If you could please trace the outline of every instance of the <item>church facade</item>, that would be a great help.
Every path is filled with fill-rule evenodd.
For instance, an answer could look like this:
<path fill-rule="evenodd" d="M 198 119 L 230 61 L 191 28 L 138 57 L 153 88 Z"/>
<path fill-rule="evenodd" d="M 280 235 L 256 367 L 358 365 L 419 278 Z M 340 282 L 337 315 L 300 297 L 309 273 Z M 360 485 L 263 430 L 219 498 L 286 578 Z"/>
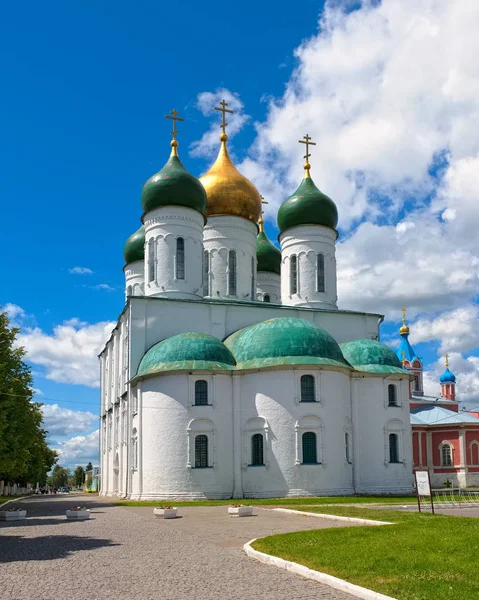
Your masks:
<path fill-rule="evenodd" d="M 394 351 L 378 341 L 382 315 L 340 310 L 337 306 L 335 249 L 338 215 L 334 202 L 314 185 L 310 171 L 307 135 L 304 177 L 296 191 L 282 204 L 278 214 L 280 251 L 269 241 L 263 229 L 261 196 L 255 186 L 237 170 L 228 154 L 224 114 L 218 158 L 201 180 L 188 173 L 178 158 L 175 121 L 171 155 L 164 167 L 144 184 L 142 191 L 142 227 L 128 239 L 124 249 L 126 305 L 101 355 L 101 494 L 140 499 L 243 498 L 372 493 L 410 493 L 413 485 L 413 441 L 410 417 L 410 375 Z"/>

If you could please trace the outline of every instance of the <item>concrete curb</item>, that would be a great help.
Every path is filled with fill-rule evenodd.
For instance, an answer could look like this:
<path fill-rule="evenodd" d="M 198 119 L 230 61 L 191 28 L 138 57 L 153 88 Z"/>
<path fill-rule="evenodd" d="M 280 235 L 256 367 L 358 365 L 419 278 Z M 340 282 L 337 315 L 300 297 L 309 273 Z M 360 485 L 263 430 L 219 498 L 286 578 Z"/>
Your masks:
<path fill-rule="evenodd" d="M 0 504 L 0 510 L 5 506 L 11 502 L 16 502 L 23 499 L 30 497 L 28 496 L 19 496 L 21 497 L 14 498 L 6 501 Z M 1 496 L 0 499 L 1 501 Z"/>
<path fill-rule="evenodd" d="M 364 519 L 361 518 L 345 517 L 329 514 L 317 513 L 281 508 L 274 508 L 270 510 L 292 514 L 315 517 L 333 520 L 360 524 L 365 525 L 392 525 L 395 523 L 389 522 Z"/>
<path fill-rule="evenodd" d="M 302 565 L 260 552 L 252 548 L 251 544 L 257 540 L 254 539 L 244 545 L 243 549 L 248 556 L 257 560 L 265 564 L 278 567 L 306 578 L 329 586 L 333 588 L 350 594 L 363 600 L 396 600 L 396 599 L 373 591 L 351 583 L 333 576 L 308 568 Z"/>

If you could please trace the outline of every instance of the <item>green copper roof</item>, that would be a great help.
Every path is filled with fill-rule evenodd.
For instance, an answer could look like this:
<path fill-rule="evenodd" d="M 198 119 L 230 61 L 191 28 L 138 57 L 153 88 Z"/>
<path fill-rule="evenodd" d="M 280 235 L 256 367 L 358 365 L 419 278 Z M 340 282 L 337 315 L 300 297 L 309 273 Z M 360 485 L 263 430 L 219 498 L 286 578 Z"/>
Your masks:
<path fill-rule="evenodd" d="M 218 338 L 202 333 L 183 333 L 157 343 L 148 350 L 140 362 L 136 376 L 142 376 L 171 371 L 192 370 L 234 370 L 235 361 L 230 351 Z"/>
<path fill-rule="evenodd" d="M 205 189 L 199 180 L 192 175 L 185 169 L 178 156 L 172 155 L 162 169 L 147 180 L 143 187 L 141 199 L 143 209 L 145 213 L 157 207 L 172 205 L 187 207 L 196 210 L 205 215 L 207 201 Z"/>
<path fill-rule="evenodd" d="M 124 254 L 125 264 L 128 264 L 138 260 L 144 260 L 144 253 L 145 235 L 144 226 L 141 226 L 138 230 L 129 237 L 126 242 L 124 248 Z"/>
<path fill-rule="evenodd" d="M 305 177 L 298 188 L 281 206 L 278 212 L 277 220 L 279 229 L 281 233 L 292 227 L 302 225 L 322 225 L 336 230 L 338 219 L 338 214 L 336 206 L 332 200 L 318 189 L 310 177 Z"/>
<path fill-rule="evenodd" d="M 393 350 L 384 344 L 373 340 L 365 339 L 344 343 L 340 345 L 342 351 L 345 358 L 356 370 L 374 373 L 395 374 L 405 374 L 400 361 Z"/>
<path fill-rule="evenodd" d="M 309 321 L 297 318 L 275 318 L 270 320 L 242 329 L 229 336 L 224 343 L 230 349 L 236 360 L 238 369 L 250 369 L 284 365 L 318 364 L 350 368 L 343 356 L 339 346 L 332 336 L 320 327 Z"/>
<path fill-rule="evenodd" d="M 257 237 L 256 247 L 257 261 L 257 270 L 260 271 L 272 272 L 280 275 L 281 265 L 281 251 L 271 243 L 264 232 L 260 232 Z"/>

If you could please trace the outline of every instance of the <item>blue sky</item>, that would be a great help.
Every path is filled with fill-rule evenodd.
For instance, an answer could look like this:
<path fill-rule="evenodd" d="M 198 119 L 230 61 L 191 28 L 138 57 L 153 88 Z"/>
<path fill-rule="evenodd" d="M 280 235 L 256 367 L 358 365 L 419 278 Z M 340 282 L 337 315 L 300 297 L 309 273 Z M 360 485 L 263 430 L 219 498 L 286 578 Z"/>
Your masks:
<path fill-rule="evenodd" d="M 338 249 L 340 306 L 384 313 L 383 339 L 394 341 L 401 305 L 406 303 L 417 326 L 416 348 L 431 372 L 430 386 L 437 380 L 441 352 L 451 350 L 456 371 L 464 373 L 464 398 L 479 403 L 479 338 L 469 332 L 477 326 L 478 247 L 469 229 L 477 216 L 474 175 L 479 146 L 461 123 L 479 123 L 475 90 L 479 88 L 479 72 L 459 50 L 444 60 L 430 31 L 437 29 L 475 55 L 475 34 L 468 24 L 475 16 L 455 1 L 435 13 L 429 0 L 389 0 L 371 5 L 336 1 L 328 4 L 307 0 L 296 7 L 284 1 L 258 3 L 247 0 L 240 5 L 188 2 L 169 7 L 157 2 L 83 2 L 81 6 L 55 2 L 42 6 L 32 2 L 4 6 L 0 31 L 0 71 L 3 87 L 0 97 L 0 186 L 3 200 L 2 239 L 9 251 L 4 262 L 0 304 L 13 306 L 14 321 L 22 326 L 38 389 L 46 403 L 74 411 L 97 413 L 98 391 L 93 377 L 85 377 L 102 337 L 103 324 L 116 319 L 124 306 L 122 248 L 125 240 L 139 225 L 141 184 L 166 162 L 171 124 L 162 117 L 175 106 L 186 120 L 179 127 L 180 155 L 187 169 L 200 176 L 214 156 L 205 136 L 217 123 L 218 114 L 208 115 L 208 104 L 228 92 L 236 108 L 231 147 L 241 170 L 252 179 L 269 202 L 267 232 L 275 240 L 274 213 L 301 178 L 301 150 L 295 142 L 307 131 L 318 141 L 313 157 L 313 176 L 320 188 L 337 200 L 343 244 Z M 55 409 L 48 418 L 54 441 L 68 443 L 76 434 L 87 436 L 96 430 L 96 422 Z M 65 345 L 87 361 L 69 367 Z M 71 441 L 70 463 L 86 459 Z M 76 432 L 57 423 L 79 422 Z M 447 91 L 460 83 L 462 98 Z M 92 273 L 71 273 L 78 266 Z"/>

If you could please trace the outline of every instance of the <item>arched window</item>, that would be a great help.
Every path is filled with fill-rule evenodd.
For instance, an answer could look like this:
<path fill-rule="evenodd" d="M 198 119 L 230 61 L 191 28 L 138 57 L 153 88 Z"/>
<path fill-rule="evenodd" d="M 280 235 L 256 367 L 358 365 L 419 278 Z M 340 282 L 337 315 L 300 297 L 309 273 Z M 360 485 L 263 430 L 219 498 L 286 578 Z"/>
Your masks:
<path fill-rule="evenodd" d="M 203 434 L 195 436 L 195 468 L 201 468 L 208 467 L 208 436 Z"/>
<path fill-rule="evenodd" d="M 414 391 L 420 391 L 420 384 L 419 375 L 415 374 L 414 377 Z"/>
<path fill-rule="evenodd" d="M 393 384 L 389 384 L 388 387 L 388 406 L 392 407 L 397 406 L 396 386 Z"/>
<path fill-rule="evenodd" d="M 470 464 L 473 465 L 479 465 L 479 444 L 477 441 L 473 441 L 470 445 L 471 460 Z"/>
<path fill-rule="evenodd" d="M 325 282 L 324 259 L 324 254 L 318 254 L 317 257 L 317 292 L 325 292 Z"/>
<path fill-rule="evenodd" d="M 255 264 L 256 260 L 253 256 L 251 259 L 251 300 L 255 300 Z"/>
<path fill-rule="evenodd" d="M 349 432 L 345 432 L 344 436 L 344 440 L 345 458 L 346 462 L 349 463 L 351 462 L 351 457 L 350 440 L 350 436 Z"/>
<path fill-rule="evenodd" d="M 263 298 L 263 301 L 269 303 L 270 301 L 270 296 L 269 294 L 265 294 Z"/>
<path fill-rule="evenodd" d="M 251 465 L 257 466 L 260 465 L 264 465 L 264 439 L 262 434 L 257 433 L 252 436 L 251 441 L 252 446 Z"/>
<path fill-rule="evenodd" d="M 127 297 L 133 296 L 132 295 L 132 286 L 128 286 L 127 289 Z"/>
<path fill-rule="evenodd" d="M 302 450 L 303 464 L 317 464 L 317 435 L 313 432 L 305 432 L 302 436 Z"/>
<path fill-rule="evenodd" d="M 209 280 L 209 253 L 206 249 L 203 254 L 203 285 L 204 293 L 205 297 L 210 295 Z"/>
<path fill-rule="evenodd" d="M 185 243 L 183 238 L 179 237 L 176 241 L 176 279 L 183 280 L 185 279 Z"/>
<path fill-rule="evenodd" d="M 229 270 L 228 279 L 228 292 L 231 297 L 236 295 L 236 250 L 230 250 L 228 257 L 228 272 Z"/>
<path fill-rule="evenodd" d="M 290 294 L 292 295 L 297 293 L 298 289 L 297 266 L 297 256 L 293 254 L 290 258 Z"/>
<path fill-rule="evenodd" d="M 155 241 L 151 238 L 148 243 L 148 283 L 154 281 L 155 277 Z"/>
<path fill-rule="evenodd" d="M 453 466 L 452 453 L 452 449 L 450 444 L 448 443 L 443 443 L 441 449 L 441 465 L 444 466 Z"/>
<path fill-rule="evenodd" d="M 315 385 L 315 381 L 313 375 L 303 375 L 300 380 L 301 392 L 301 402 L 316 402 Z"/>
<path fill-rule="evenodd" d="M 197 380 L 195 383 L 195 405 L 200 406 L 204 405 L 208 405 L 208 386 L 207 381 L 203 380 Z"/>
<path fill-rule="evenodd" d="M 400 463 L 399 456 L 399 438 L 398 434 L 392 433 L 389 436 L 389 463 Z"/>

